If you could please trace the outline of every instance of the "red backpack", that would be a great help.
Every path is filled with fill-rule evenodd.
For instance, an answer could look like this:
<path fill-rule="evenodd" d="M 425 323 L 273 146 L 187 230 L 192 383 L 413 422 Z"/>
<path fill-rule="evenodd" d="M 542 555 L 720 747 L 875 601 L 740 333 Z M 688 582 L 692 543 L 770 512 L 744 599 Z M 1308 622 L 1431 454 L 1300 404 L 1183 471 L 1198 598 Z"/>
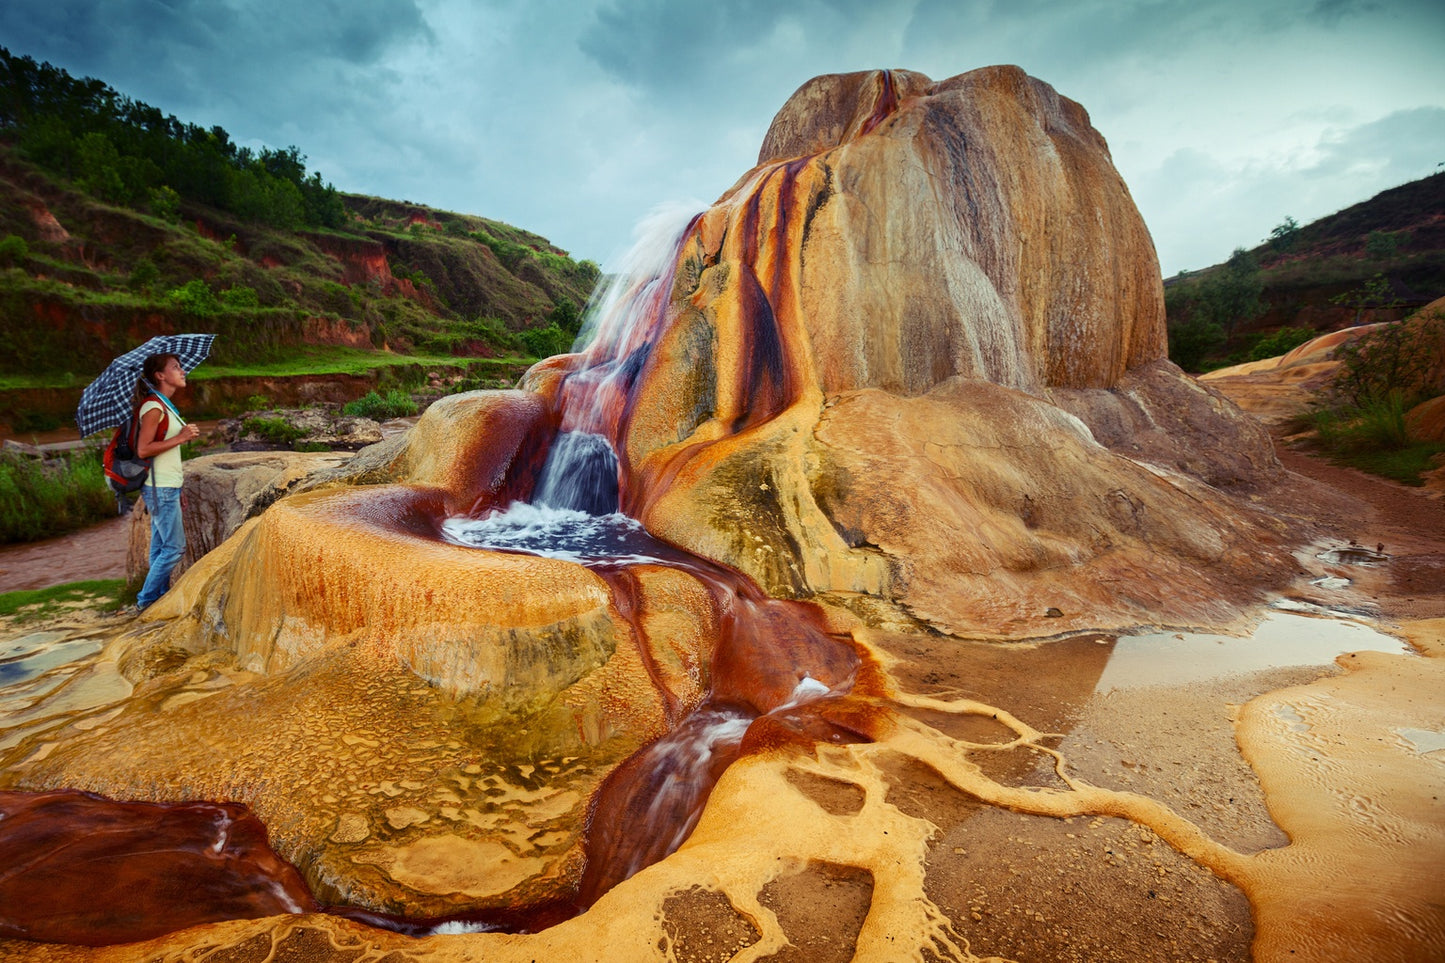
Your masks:
<path fill-rule="evenodd" d="M 108 485 L 116 495 L 119 514 L 127 514 L 131 503 L 125 496 L 142 488 L 148 479 L 153 459 L 141 459 L 137 452 L 137 439 L 139 427 L 139 418 L 133 414 L 116 429 L 104 450 L 102 458 L 103 467 Z M 157 437 L 163 437 L 168 429 L 168 413 L 163 408 L 157 430 Z"/>

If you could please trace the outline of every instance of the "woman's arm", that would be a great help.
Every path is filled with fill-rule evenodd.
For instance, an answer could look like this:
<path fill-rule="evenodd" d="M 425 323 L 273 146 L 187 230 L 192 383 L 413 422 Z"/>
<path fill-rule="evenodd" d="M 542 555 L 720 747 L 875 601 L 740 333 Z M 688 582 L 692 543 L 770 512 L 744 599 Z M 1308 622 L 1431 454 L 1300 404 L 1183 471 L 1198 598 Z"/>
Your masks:
<path fill-rule="evenodd" d="M 153 408 L 142 415 L 137 437 L 137 455 L 142 458 L 149 459 L 199 436 L 199 427 L 189 424 L 184 425 L 176 435 L 169 439 L 162 439 L 157 437 L 162 412 L 158 409 Z"/>

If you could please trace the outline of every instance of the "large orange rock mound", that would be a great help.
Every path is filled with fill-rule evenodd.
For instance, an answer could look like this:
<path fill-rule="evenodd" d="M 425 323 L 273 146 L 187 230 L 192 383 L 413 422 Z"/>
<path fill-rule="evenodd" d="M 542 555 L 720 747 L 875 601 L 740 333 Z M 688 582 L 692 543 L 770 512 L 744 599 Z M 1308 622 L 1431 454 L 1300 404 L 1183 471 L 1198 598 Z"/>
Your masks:
<path fill-rule="evenodd" d="M 1267 575 L 1274 537 L 1215 489 L 1265 484 L 1280 471 L 1265 433 L 1218 394 L 1200 388 L 1166 360 L 1162 286 L 1150 236 L 1084 109 L 1016 68 L 995 66 L 936 83 L 918 73 L 887 71 L 820 77 L 803 86 L 777 115 L 755 168 L 694 223 L 677 260 L 668 314 L 635 389 L 624 435 L 628 507 L 653 531 L 691 550 L 741 568 L 776 596 L 859 595 L 885 600 L 951 634 L 1008 637 L 1160 620 L 1198 622 L 1217 618 L 1239 585 Z M 528 382 L 546 392 L 557 381 L 555 362 Z"/>

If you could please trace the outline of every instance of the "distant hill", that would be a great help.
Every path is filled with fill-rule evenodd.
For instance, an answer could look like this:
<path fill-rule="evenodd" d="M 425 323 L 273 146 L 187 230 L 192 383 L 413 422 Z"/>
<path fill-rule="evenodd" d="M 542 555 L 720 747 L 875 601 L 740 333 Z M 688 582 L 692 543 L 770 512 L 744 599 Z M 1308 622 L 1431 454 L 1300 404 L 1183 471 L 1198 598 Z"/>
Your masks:
<path fill-rule="evenodd" d="M 419 204 L 339 193 L 306 168 L 298 149 L 252 151 L 236 147 L 224 130 L 184 124 L 97 82 L 0 50 L 0 390 L 83 384 L 116 355 L 155 333 L 195 330 L 219 333 L 212 358 L 215 366 L 282 362 L 300 349 L 328 347 L 455 358 L 530 358 L 566 349 L 577 329 L 578 316 L 601 274 L 596 263 L 575 260 L 537 234 L 483 217 L 436 210 Z"/>
<path fill-rule="evenodd" d="M 1303 226 L 1286 221 L 1266 241 L 1250 249 L 1238 249 L 1229 262 L 1165 279 L 1172 357 L 1191 371 L 1249 360 L 1252 354 L 1282 346 L 1286 350 L 1311 335 L 1371 321 L 1394 320 L 1445 295 L 1445 176 L 1443 172 L 1384 191 L 1368 200 Z M 1214 338 L 1209 326 L 1219 327 Z"/>

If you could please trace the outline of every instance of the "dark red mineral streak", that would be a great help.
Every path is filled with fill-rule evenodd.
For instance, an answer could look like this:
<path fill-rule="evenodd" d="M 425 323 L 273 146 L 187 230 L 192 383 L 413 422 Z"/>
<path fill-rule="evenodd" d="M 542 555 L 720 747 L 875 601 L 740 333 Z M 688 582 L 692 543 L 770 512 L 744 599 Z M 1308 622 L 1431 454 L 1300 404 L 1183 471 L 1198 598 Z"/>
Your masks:
<path fill-rule="evenodd" d="M 201 802 L 165 804 L 114 801 L 89 793 L 66 790 L 40 793 L 0 792 L 0 937 L 95 946 L 140 941 L 201 923 L 311 911 L 318 907 L 297 870 L 270 849 L 264 825 L 242 804 Z"/>

